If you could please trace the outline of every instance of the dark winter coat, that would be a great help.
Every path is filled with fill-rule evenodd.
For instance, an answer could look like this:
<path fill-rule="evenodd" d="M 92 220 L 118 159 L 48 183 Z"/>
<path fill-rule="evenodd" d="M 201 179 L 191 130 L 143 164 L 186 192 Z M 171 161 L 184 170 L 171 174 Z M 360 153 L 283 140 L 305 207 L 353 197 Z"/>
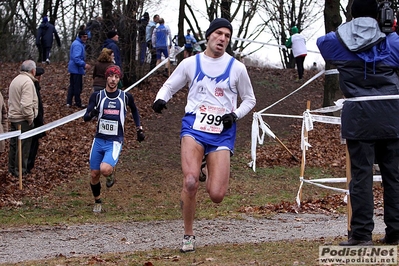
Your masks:
<path fill-rule="evenodd" d="M 115 65 L 118 65 L 122 70 L 122 63 L 120 50 L 117 44 L 114 40 L 110 39 L 106 39 L 102 47 L 103 48 L 107 48 L 112 50 L 114 54 Z"/>
<path fill-rule="evenodd" d="M 106 83 L 105 72 L 108 66 L 113 65 L 113 63 L 111 62 L 99 62 L 95 64 L 93 71 L 93 86 L 103 87 L 104 88 L 106 87 Z"/>
<path fill-rule="evenodd" d="M 37 46 L 48 47 L 52 47 L 53 41 L 53 34 L 55 38 L 58 46 L 60 47 L 61 45 L 60 39 L 58 34 L 55 28 L 51 23 L 47 22 L 43 23 L 41 23 L 38 29 L 36 39 L 36 44 Z"/>
<path fill-rule="evenodd" d="M 318 38 L 317 45 L 324 59 L 336 66 L 339 72 L 340 88 L 346 98 L 383 95 L 399 95 L 399 78 L 397 72 L 399 68 L 399 37 L 395 32 L 387 35 L 381 32 L 376 20 L 368 17 L 360 17 L 340 26 L 336 32 L 331 32 L 324 36 Z M 357 140 L 399 139 L 399 100 L 370 100 L 366 101 L 344 101 L 341 118 L 342 137 L 346 139 Z"/>

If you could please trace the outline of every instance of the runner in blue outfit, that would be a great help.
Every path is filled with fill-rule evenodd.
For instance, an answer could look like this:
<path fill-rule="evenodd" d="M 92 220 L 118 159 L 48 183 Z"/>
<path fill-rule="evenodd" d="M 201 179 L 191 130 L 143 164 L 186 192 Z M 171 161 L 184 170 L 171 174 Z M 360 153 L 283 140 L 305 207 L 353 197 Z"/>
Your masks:
<path fill-rule="evenodd" d="M 117 164 L 122 147 L 124 138 L 124 124 L 127 113 L 127 105 L 131 110 L 137 131 L 137 139 L 140 143 L 145 137 L 140 121 L 140 116 L 132 95 L 123 91 L 118 88 L 118 83 L 121 77 L 121 71 L 118 66 L 112 65 L 106 69 L 105 75 L 106 79 L 106 88 L 100 91 L 94 92 L 90 97 L 88 106 L 85 114 L 83 118 L 85 122 L 91 121 L 95 117 L 97 117 L 97 127 L 90 154 L 91 181 L 90 182 L 91 188 L 95 201 L 93 212 L 101 212 L 101 184 L 100 180 L 101 174 L 107 178 L 106 186 L 109 188 L 113 186 L 115 179 L 113 175 L 115 165 Z"/>

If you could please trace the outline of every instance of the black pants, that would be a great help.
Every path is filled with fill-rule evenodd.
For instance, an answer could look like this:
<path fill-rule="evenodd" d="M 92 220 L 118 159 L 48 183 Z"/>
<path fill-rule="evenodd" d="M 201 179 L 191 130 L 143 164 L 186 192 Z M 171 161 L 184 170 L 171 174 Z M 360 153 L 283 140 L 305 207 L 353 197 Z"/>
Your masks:
<path fill-rule="evenodd" d="M 351 227 L 350 234 L 354 239 L 361 240 L 371 240 L 374 227 L 373 214 L 374 214 L 373 185 L 373 165 L 376 158 L 380 167 L 384 191 L 384 221 L 386 225 L 386 238 L 396 240 L 399 238 L 399 139 L 386 139 L 384 140 L 371 140 L 367 141 L 355 140 L 346 140 L 351 161 L 351 180 L 349 188 L 352 210 Z"/>
<path fill-rule="evenodd" d="M 299 56 L 295 58 L 295 60 L 297 68 L 298 75 L 298 79 L 302 79 L 303 78 L 304 70 L 304 64 L 305 56 Z"/>
<path fill-rule="evenodd" d="M 19 172 L 19 160 L 18 141 L 18 137 L 10 138 L 9 156 L 8 167 L 8 171 L 15 176 L 18 176 Z M 32 138 L 28 138 L 21 140 L 22 148 L 22 173 L 25 174 L 28 172 L 27 169 L 28 158 L 29 156 Z M 18 125 L 21 125 L 21 134 L 32 129 L 34 125 L 29 125 L 27 121 L 22 121 L 20 122 L 11 122 L 10 131 L 14 131 L 18 130 Z"/>
<path fill-rule="evenodd" d="M 79 74 L 72 74 L 71 72 L 70 77 L 70 85 L 68 89 L 67 98 L 67 104 L 72 105 L 73 98 L 74 98 L 76 106 L 81 107 L 82 104 L 80 96 L 83 88 L 83 75 Z"/>
<path fill-rule="evenodd" d="M 30 172 L 34 167 L 34 165 L 38 150 L 39 146 L 39 138 L 37 135 L 32 137 L 31 146 L 28 158 L 27 165 L 27 172 L 30 173 Z"/>
<path fill-rule="evenodd" d="M 156 58 L 156 49 L 154 48 L 153 47 L 151 42 L 147 42 L 148 46 L 148 49 L 150 49 L 151 60 L 150 63 L 150 69 L 151 69 L 155 68 L 157 59 Z"/>

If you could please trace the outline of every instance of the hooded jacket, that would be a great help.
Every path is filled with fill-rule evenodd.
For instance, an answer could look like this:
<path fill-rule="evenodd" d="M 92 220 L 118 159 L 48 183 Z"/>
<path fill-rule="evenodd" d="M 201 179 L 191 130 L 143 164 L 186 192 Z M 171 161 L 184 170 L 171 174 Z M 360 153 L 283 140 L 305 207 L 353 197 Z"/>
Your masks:
<path fill-rule="evenodd" d="M 55 28 L 51 23 L 47 22 L 42 22 L 39 27 L 37 32 L 36 41 L 36 45 L 41 45 L 44 47 L 52 47 L 53 41 L 53 33 L 59 48 L 61 44 L 59 36 Z"/>
<path fill-rule="evenodd" d="M 368 17 L 360 17 L 341 25 L 336 32 L 331 32 L 317 39 L 317 44 L 320 51 L 325 60 L 336 66 L 339 72 L 339 78 L 340 88 L 346 98 L 366 96 L 389 95 L 399 95 L 399 79 L 397 73 L 399 66 L 399 37 L 395 32 L 387 35 L 381 32 L 376 20 Z M 359 140 L 394 139 L 399 138 L 399 100 L 371 100 L 358 102 L 344 101 L 341 117 L 341 126 L 342 137 L 346 139 Z"/>

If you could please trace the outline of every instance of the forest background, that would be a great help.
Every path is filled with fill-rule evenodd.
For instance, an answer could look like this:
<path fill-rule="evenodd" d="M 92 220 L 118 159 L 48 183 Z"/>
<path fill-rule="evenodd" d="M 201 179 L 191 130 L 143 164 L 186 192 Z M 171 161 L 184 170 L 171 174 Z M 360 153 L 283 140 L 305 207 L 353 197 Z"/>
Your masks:
<path fill-rule="evenodd" d="M 38 50 L 35 44 L 37 30 L 44 15 L 48 16 L 50 23 L 54 24 L 61 39 L 61 47 L 53 46 L 51 58 L 52 62 L 67 62 L 69 58 L 69 48 L 71 43 L 75 39 L 80 26 L 98 22 L 97 18 L 101 17 L 101 28 L 88 43 L 88 59 L 95 61 L 99 53 L 101 45 L 106 38 L 106 33 L 112 29 L 116 29 L 120 35 L 119 45 L 122 51 L 124 74 L 124 84 L 129 85 L 140 79 L 146 72 L 138 61 L 138 30 L 140 26 L 140 20 L 145 12 L 149 12 L 151 20 L 154 14 L 172 11 L 169 16 L 177 19 L 178 46 L 184 46 L 184 35 L 187 29 L 191 29 L 197 36 L 198 41 L 204 40 L 204 33 L 210 22 L 217 17 L 224 17 L 233 23 L 234 32 L 230 52 L 242 60 L 247 60 L 246 64 L 261 64 L 265 62 L 265 56 L 279 59 L 278 68 L 295 68 L 295 63 L 290 49 L 280 49 L 290 35 L 291 26 L 297 26 L 300 32 L 304 32 L 309 40 L 322 32 L 334 31 L 343 21 L 351 20 L 350 9 L 353 0 L 291 0 L 287 1 L 271 0 L 206 0 L 202 1 L 182 0 L 177 1 L 131 0 L 83 0 L 62 1 L 58 0 L 6 0 L 0 2 L 0 57 L 3 62 L 18 62 L 28 59 L 34 59 L 40 62 Z M 326 84 L 323 102 L 324 107 L 330 105 L 341 95 L 338 91 L 338 80 L 336 75 L 328 75 Z M 278 51 L 272 49 L 265 52 L 264 47 L 278 47 Z M 171 9 L 171 5 L 178 6 L 178 14 Z M 326 69 L 332 68 L 327 64 Z M 206 48 L 203 43 L 202 49 Z"/>
<path fill-rule="evenodd" d="M 169 16 L 177 19 L 178 44 L 183 47 L 184 41 L 184 35 L 187 29 L 191 29 L 197 36 L 198 41 L 204 40 L 204 33 L 210 22 L 217 17 L 224 17 L 232 22 L 234 30 L 231 52 L 241 59 L 250 58 L 256 64 L 262 64 L 265 60 L 259 61 L 260 53 L 255 54 L 264 47 L 281 47 L 289 37 L 290 27 L 296 26 L 307 34 L 307 38 L 313 38 L 314 34 L 333 30 L 345 20 L 350 19 L 350 7 L 353 0 L 292 0 L 286 1 L 270 0 L 215 0 L 193 1 L 188 0 L 170 1 L 136 0 L 83 0 L 62 1 L 58 0 L 7 0 L 0 2 L 0 41 L 0 56 L 3 62 L 18 62 L 30 58 L 40 61 L 35 41 L 37 30 L 44 15 L 48 16 L 50 23 L 54 24 L 61 39 L 61 47 L 53 46 L 51 58 L 55 62 L 61 62 L 68 61 L 70 44 L 75 39 L 80 26 L 98 22 L 97 18 L 101 17 L 101 26 L 98 31 L 88 43 L 88 47 L 91 51 L 88 55 L 88 60 L 95 60 L 108 31 L 112 29 L 118 30 L 120 37 L 119 43 L 124 61 L 125 84 L 132 84 L 144 75 L 143 66 L 138 63 L 138 29 L 140 25 L 140 19 L 145 12 L 149 12 L 151 20 L 155 13 L 166 13 L 171 10 L 171 5 L 178 6 L 178 14 L 172 11 Z M 264 53 L 279 59 L 281 68 L 294 68 L 295 64 L 290 50 L 278 49 L 278 53 L 274 51 Z M 335 97 L 336 89 L 327 89 L 325 105 L 332 103 Z M 323 25 L 323 19 L 326 23 L 324 29 L 318 25 Z M 330 87 L 337 88 L 336 81 Z"/>

